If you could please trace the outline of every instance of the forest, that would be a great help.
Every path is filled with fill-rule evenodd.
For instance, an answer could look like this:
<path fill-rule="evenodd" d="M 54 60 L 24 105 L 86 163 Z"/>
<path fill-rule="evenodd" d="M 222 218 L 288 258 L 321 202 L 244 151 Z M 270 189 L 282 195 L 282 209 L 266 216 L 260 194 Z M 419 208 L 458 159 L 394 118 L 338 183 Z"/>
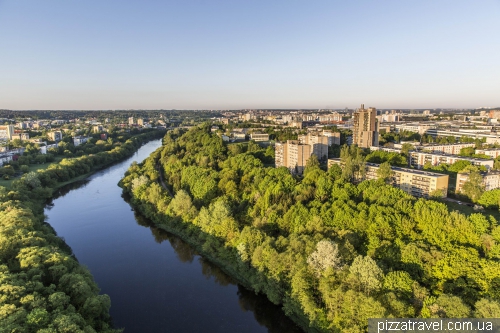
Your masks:
<path fill-rule="evenodd" d="M 303 176 L 292 176 L 287 169 L 265 166 L 266 148 L 246 150 L 240 146 L 225 143 L 204 124 L 185 132 L 179 129 L 167 132 L 162 146 L 141 164 L 133 163 L 120 183 L 135 208 L 161 228 L 179 235 L 242 284 L 258 293 L 264 293 L 274 304 L 281 304 L 284 312 L 308 332 L 366 332 L 368 318 L 389 317 L 451 318 L 470 317 L 485 318 L 500 317 L 500 227 L 493 216 L 477 213 L 466 215 L 450 210 L 442 202 L 414 197 L 386 184 L 383 178 L 354 184 L 349 181 L 349 176 L 338 167 L 322 170 L 316 159 L 310 159 Z"/>
<path fill-rule="evenodd" d="M 39 333 L 93 333 L 97 332 L 114 333 L 119 331 L 112 328 L 112 323 L 109 315 L 110 301 L 108 295 L 99 295 L 99 289 L 89 271 L 78 263 L 67 244 L 57 236 L 51 226 L 45 221 L 44 208 L 54 189 L 64 182 L 104 167 L 130 156 L 145 142 L 161 138 L 165 131 L 154 131 L 130 137 L 122 142 L 115 143 L 112 149 L 85 156 L 64 159 L 46 169 L 28 173 L 13 181 L 10 189 L 0 186 L 0 332 Z"/>

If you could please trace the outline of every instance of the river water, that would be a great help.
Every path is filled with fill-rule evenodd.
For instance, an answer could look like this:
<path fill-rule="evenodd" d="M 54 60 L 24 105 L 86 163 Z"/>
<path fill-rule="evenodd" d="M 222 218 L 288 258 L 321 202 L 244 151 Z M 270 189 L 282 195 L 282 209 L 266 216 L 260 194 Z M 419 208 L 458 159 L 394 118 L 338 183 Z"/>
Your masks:
<path fill-rule="evenodd" d="M 277 332 L 297 333 L 302 331 L 286 318 L 280 308 L 269 302 L 265 297 L 246 290 L 212 264 L 198 255 L 190 246 L 177 237 L 152 226 L 148 220 L 136 214 L 122 197 L 121 189 L 117 185 L 132 161 L 141 161 L 162 144 L 159 139 L 144 145 L 129 159 L 97 173 L 85 181 L 73 184 L 61 189 L 50 205 L 45 210 L 48 220 L 59 236 L 63 237 L 81 263 L 89 268 L 100 288 L 102 294 L 108 294 L 111 299 L 111 314 L 115 328 L 124 328 L 126 333 L 193 332 Z"/>

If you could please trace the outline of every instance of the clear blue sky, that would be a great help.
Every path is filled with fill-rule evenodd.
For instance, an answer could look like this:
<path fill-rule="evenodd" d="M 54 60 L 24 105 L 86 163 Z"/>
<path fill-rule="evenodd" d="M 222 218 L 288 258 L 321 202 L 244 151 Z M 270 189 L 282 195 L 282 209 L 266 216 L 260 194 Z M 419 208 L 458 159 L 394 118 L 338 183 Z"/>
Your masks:
<path fill-rule="evenodd" d="M 473 1 L 467 0 L 398 0 L 348 1 L 198 0 L 161 1 L 157 0 L 130 1 L 126 0 L 0 0 L 0 108 L 19 109 L 157 109 L 296 108 L 356 107 L 362 103 L 379 108 L 415 108 L 500 106 L 500 0 Z"/>

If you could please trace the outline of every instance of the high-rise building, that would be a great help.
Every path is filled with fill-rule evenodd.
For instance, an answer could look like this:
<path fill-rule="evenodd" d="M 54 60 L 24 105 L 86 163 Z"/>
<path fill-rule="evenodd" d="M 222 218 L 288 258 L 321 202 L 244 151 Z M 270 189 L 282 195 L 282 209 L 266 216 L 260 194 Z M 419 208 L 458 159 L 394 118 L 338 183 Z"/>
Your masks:
<path fill-rule="evenodd" d="M 298 139 L 301 144 L 305 144 L 310 145 L 312 149 L 311 153 L 316 155 L 319 160 L 327 160 L 328 156 L 329 137 L 318 134 L 309 133 L 305 135 L 298 135 Z"/>
<path fill-rule="evenodd" d="M 361 108 L 357 110 L 354 114 L 353 142 L 353 143 L 362 148 L 368 148 L 371 146 L 378 146 L 378 125 L 376 119 L 377 113 L 376 108 L 371 107 L 367 109 L 364 108 L 364 104 L 361 104 Z"/>
<path fill-rule="evenodd" d="M 0 139 L 3 139 L 12 140 L 12 137 L 15 133 L 14 125 L 7 125 L 3 126 L 0 126 Z"/>
<path fill-rule="evenodd" d="M 307 161 L 312 154 L 312 145 L 302 144 L 297 140 L 287 140 L 287 143 L 276 143 L 275 150 L 275 164 L 277 168 L 282 166 L 286 167 L 293 173 L 302 174 L 306 165 Z"/>
<path fill-rule="evenodd" d="M 129 125 L 134 125 L 134 117 L 129 117 L 128 120 Z"/>
<path fill-rule="evenodd" d="M 137 120 L 137 124 L 140 126 L 144 126 L 144 120 L 142 118 L 138 118 Z"/>

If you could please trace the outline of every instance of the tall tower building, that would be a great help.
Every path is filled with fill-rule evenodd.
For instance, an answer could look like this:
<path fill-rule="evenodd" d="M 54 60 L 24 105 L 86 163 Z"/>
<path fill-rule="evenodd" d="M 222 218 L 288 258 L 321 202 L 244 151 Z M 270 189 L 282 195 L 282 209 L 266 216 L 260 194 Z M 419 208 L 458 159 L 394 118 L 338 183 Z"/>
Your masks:
<path fill-rule="evenodd" d="M 371 146 L 378 146 L 378 124 L 376 120 L 377 111 L 375 107 L 370 107 L 367 109 L 364 108 L 364 104 L 361 104 L 361 108 L 357 110 L 354 114 L 353 144 L 355 144 L 362 148 L 368 148 Z"/>
<path fill-rule="evenodd" d="M 307 144 L 302 144 L 297 140 L 287 140 L 287 143 L 276 143 L 275 150 L 275 164 L 277 168 L 283 166 L 288 168 L 292 173 L 297 174 L 302 174 L 305 168 L 307 161 L 312 154 L 312 146 Z"/>

